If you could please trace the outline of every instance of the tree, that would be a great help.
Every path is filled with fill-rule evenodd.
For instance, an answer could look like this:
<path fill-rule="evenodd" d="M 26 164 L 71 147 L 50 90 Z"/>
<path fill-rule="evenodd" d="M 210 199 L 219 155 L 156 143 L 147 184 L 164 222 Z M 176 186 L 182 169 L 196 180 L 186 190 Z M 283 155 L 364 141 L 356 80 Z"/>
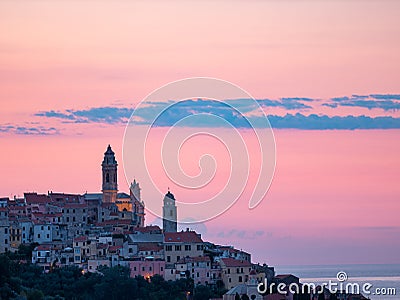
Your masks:
<path fill-rule="evenodd" d="M 194 290 L 193 300 L 208 300 L 211 296 L 211 292 L 209 288 L 203 285 L 197 285 Z"/>

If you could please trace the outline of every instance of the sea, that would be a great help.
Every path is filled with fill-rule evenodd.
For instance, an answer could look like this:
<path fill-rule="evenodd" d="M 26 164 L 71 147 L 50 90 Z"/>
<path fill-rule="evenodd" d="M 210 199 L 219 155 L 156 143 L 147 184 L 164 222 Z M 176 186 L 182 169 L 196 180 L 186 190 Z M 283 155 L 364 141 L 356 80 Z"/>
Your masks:
<path fill-rule="evenodd" d="M 330 280 L 338 284 L 338 288 L 342 282 L 344 289 L 347 283 L 358 284 L 361 293 L 368 298 L 374 300 L 394 300 L 400 299 L 400 264 L 356 264 L 354 265 L 348 264 L 346 265 L 315 265 L 305 266 L 275 266 L 275 270 L 276 274 L 292 274 L 300 278 L 300 282 L 305 283 L 309 283 L 320 284 L 324 283 L 328 284 Z"/>

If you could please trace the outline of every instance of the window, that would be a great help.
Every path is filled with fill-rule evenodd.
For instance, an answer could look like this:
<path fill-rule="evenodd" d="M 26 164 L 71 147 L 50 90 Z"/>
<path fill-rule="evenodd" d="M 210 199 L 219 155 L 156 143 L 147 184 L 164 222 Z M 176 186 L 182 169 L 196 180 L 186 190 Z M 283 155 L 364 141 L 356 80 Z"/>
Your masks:
<path fill-rule="evenodd" d="M 142 271 L 145 271 L 145 267 L 142 267 Z"/>
<path fill-rule="evenodd" d="M 8 234 L 8 228 L 5 228 L 5 234 Z"/>
<path fill-rule="evenodd" d="M 175 251 L 181 251 L 181 245 L 175 245 Z"/>
<path fill-rule="evenodd" d="M 66 222 L 69 222 L 69 217 L 67 217 L 66 220 Z"/>
<path fill-rule="evenodd" d="M 73 213 L 75 213 L 75 209 L 73 209 Z"/>
<path fill-rule="evenodd" d="M 230 274 L 230 268 L 228 268 L 227 271 L 228 274 Z"/>
<path fill-rule="evenodd" d="M 44 230 L 44 226 L 41 226 L 41 230 Z"/>
<path fill-rule="evenodd" d="M 152 267 L 150 265 L 149 270 L 150 271 L 152 271 Z"/>
<path fill-rule="evenodd" d="M 167 262 L 171 262 L 171 257 L 169 256 L 167 256 Z"/>
<path fill-rule="evenodd" d="M 173 212 L 174 211 L 170 210 L 170 216 L 173 216 Z"/>
<path fill-rule="evenodd" d="M 74 218 L 73 216 L 73 222 L 77 221 L 76 220 L 75 216 Z"/>
<path fill-rule="evenodd" d="M 109 173 L 106 173 L 106 183 L 109 183 Z"/>
<path fill-rule="evenodd" d="M 242 276 L 239 276 L 238 281 L 240 282 L 244 281 L 242 279 Z"/>
<path fill-rule="evenodd" d="M 46 237 L 47 237 L 48 240 L 50 237 L 48 233 Z"/>
<path fill-rule="evenodd" d="M 133 249 L 131 248 L 129 248 L 129 253 L 133 253 Z"/>
<path fill-rule="evenodd" d="M 243 268 L 241 268 L 241 273 L 243 273 Z"/>
<path fill-rule="evenodd" d="M 166 247 L 166 251 L 172 251 L 172 245 L 167 245 Z"/>
<path fill-rule="evenodd" d="M 179 261 L 180 260 L 180 256 L 177 256 L 177 261 Z"/>
<path fill-rule="evenodd" d="M 199 272 L 198 273 L 197 271 L 196 276 L 199 277 Z"/>
<path fill-rule="evenodd" d="M 135 265 L 134 270 L 135 272 L 137 270 Z"/>
<path fill-rule="evenodd" d="M 163 271 L 163 267 L 160 267 L 160 270 Z"/>
<path fill-rule="evenodd" d="M 40 234 L 37 234 L 37 238 L 40 238 Z"/>
<path fill-rule="evenodd" d="M 5 239 L 5 244 L 8 244 L 8 239 Z"/>
<path fill-rule="evenodd" d="M 229 278 L 229 283 L 231 283 L 231 278 Z"/>
<path fill-rule="evenodd" d="M 191 251 L 191 245 L 185 245 L 185 251 Z"/>

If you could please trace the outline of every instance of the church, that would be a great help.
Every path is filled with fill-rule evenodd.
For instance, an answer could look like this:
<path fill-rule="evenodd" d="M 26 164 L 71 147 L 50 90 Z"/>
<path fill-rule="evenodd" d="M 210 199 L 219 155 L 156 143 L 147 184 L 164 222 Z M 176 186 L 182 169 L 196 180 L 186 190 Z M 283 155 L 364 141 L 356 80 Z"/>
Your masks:
<path fill-rule="evenodd" d="M 118 192 L 118 164 L 115 157 L 115 153 L 109 144 L 106 151 L 104 154 L 104 158 L 102 164 L 102 203 L 101 207 L 107 210 L 113 211 L 112 207 L 116 207 L 119 213 L 125 213 L 124 216 L 132 214 L 131 219 L 136 227 L 144 227 L 145 221 L 145 204 L 141 199 L 139 183 L 134 180 L 131 184 L 129 194 L 122 192 Z M 99 215 L 98 221 L 104 220 L 104 211 L 102 211 L 103 215 Z"/>
<path fill-rule="evenodd" d="M 114 212 L 115 216 L 127 218 L 132 214 L 131 219 L 136 227 L 145 227 L 145 207 L 144 203 L 141 199 L 140 188 L 139 183 L 135 180 L 131 183 L 129 195 L 123 192 L 118 192 L 118 164 L 115 157 L 115 154 L 110 145 L 108 145 L 102 164 L 102 203 L 99 210 L 98 219 L 99 222 L 103 222 L 110 219 L 109 215 L 105 218 L 106 215 Z M 163 232 L 177 232 L 177 208 L 174 195 L 168 190 L 168 191 L 163 200 Z M 115 207 L 119 211 L 115 212 Z"/>

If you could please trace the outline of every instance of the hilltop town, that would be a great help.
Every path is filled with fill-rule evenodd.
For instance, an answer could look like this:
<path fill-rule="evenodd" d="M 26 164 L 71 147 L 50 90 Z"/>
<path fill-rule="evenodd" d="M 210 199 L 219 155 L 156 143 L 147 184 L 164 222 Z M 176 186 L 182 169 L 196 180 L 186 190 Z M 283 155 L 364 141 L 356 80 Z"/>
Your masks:
<path fill-rule="evenodd" d="M 32 245 L 31 263 L 41 268 L 45 274 L 57 268 L 76 266 L 84 273 L 97 273 L 102 266 L 110 267 L 121 266 L 128 267 L 132 278 L 140 276 L 148 280 L 157 275 L 168 281 L 175 281 L 181 279 L 192 279 L 194 286 L 202 285 L 210 287 L 216 286 L 223 287 L 227 291 L 222 297 L 227 300 L 233 299 L 245 295 L 250 299 L 293 299 L 293 295 L 288 292 L 289 298 L 280 294 L 262 295 L 257 292 L 257 286 L 265 281 L 289 284 L 293 282 L 299 284 L 299 278 L 292 275 L 275 275 L 274 267 L 252 263 L 250 253 L 237 249 L 232 245 L 219 245 L 204 240 L 200 234 L 189 229 L 178 231 L 177 224 L 178 211 L 175 196 L 168 190 L 163 199 L 163 229 L 155 225 L 145 225 L 145 203 L 141 198 L 141 190 L 138 182 L 134 180 L 129 189 L 129 193 L 119 192 L 117 173 L 118 164 L 114 152 L 109 144 L 102 160 L 102 193 L 69 194 L 48 192 L 46 195 L 33 192 L 25 193 L 23 198 L 0 198 L 0 253 L 17 253 L 22 245 Z"/>

